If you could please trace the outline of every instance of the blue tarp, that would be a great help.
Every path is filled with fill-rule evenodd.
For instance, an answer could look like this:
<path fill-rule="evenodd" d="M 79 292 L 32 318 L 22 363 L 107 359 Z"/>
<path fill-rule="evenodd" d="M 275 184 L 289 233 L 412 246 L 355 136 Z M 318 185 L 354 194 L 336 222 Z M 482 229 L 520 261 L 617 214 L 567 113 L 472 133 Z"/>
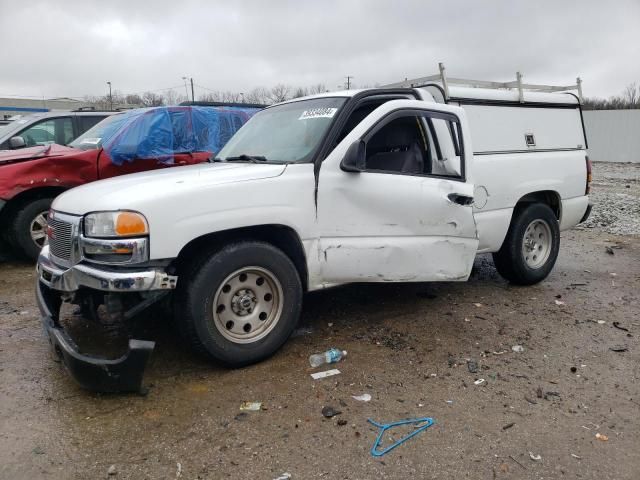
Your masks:
<path fill-rule="evenodd" d="M 106 127 L 102 137 L 103 141 L 102 145 L 114 164 L 119 165 L 139 159 L 157 159 L 166 163 L 173 163 L 174 154 L 201 151 L 208 151 L 214 154 L 218 152 L 241 126 L 253 115 L 261 109 L 257 108 L 231 107 L 224 106 L 215 107 L 178 106 L 174 107 L 158 107 L 132 110 L 119 115 Z"/>

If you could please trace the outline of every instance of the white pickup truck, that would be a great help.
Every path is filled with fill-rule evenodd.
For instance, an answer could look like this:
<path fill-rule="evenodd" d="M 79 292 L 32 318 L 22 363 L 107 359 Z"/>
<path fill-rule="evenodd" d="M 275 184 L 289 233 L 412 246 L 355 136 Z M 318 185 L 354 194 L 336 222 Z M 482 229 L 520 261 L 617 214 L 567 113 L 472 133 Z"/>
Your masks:
<path fill-rule="evenodd" d="M 296 328 L 305 292 L 353 282 L 466 281 L 477 253 L 492 252 L 497 271 L 511 283 L 526 285 L 542 281 L 551 271 L 558 256 L 560 233 L 584 220 L 589 213 L 590 166 L 578 97 L 564 93 L 543 93 L 477 88 L 446 88 L 436 83 L 417 88 L 390 88 L 344 91 L 297 99 L 269 107 L 254 116 L 209 163 L 130 175 L 93 183 L 65 192 L 54 201 L 49 217 L 49 244 L 42 249 L 38 264 L 37 294 L 48 338 L 75 378 L 86 388 L 104 390 L 138 390 L 145 363 L 154 346 L 150 340 L 129 340 L 129 351 L 117 360 L 84 355 L 58 322 L 61 302 L 77 303 L 84 310 L 104 304 L 111 320 L 135 321 L 137 313 L 167 295 L 172 304 L 174 320 L 186 341 L 197 351 L 232 368 L 261 360 L 275 353 Z"/>

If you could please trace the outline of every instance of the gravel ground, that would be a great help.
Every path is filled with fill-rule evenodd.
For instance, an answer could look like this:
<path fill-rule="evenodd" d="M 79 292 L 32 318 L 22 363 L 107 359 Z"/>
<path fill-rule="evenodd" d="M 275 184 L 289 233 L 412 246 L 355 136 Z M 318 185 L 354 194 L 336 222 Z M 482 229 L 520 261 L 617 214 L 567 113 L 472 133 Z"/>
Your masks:
<path fill-rule="evenodd" d="M 610 479 L 640 479 L 640 238 L 632 211 L 620 204 L 601 206 L 604 198 L 638 194 L 637 166 L 597 164 L 594 199 L 601 218 L 590 228 L 563 233 L 560 257 L 552 274 L 541 284 L 524 288 L 510 286 L 498 276 L 488 256 L 479 256 L 470 282 L 391 285 L 353 285 L 306 295 L 301 328 L 275 357 L 252 367 L 228 371 L 193 357 L 161 319 L 156 319 L 158 344 L 145 378 L 149 395 L 93 395 L 79 389 L 50 355 L 42 338 L 33 293 L 33 266 L 11 260 L 0 264 L 0 460 L 0 478 L 94 479 L 98 478 L 275 479 L 287 472 L 294 479 L 328 478 L 353 479 L 385 478 Z M 366 418 L 384 422 L 426 416 L 433 417 L 436 424 L 381 458 L 368 453 L 378 433 Z M 321 380 L 311 380 L 307 356 L 333 346 L 348 350 L 347 359 L 336 366 L 342 374 Z M 242 401 L 262 401 L 260 412 L 240 412 Z M 342 412 L 333 418 L 324 418 L 321 412 L 326 405 Z M 356 401 L 352 395 L 371 394 L 370 402 Z M 615 235 L 611 228 L 619 228 L 634 234 Z"/>
<path fill-rule="evenodd" d="M 608 163 L 598 162 L 593 164 L 593 171 L 594 181 L 592 185 L 591 200 L 594 205 L 590 218 L 577 228 L 597 228 L 609 233 L 623 235 L 640 235 L 640 163 L 632 164 Z"/>

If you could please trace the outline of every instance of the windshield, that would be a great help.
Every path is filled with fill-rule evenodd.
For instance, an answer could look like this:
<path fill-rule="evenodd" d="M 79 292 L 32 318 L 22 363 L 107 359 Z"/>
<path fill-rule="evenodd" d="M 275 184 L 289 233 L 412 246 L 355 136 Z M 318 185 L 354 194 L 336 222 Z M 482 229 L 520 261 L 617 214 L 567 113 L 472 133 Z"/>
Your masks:
<path fill-rule="evenodd" d="M 128 116 L 124 114 L 116 114 L 107 117 L 95 125 L 68 145 L 82 150 L 88 150 L 101 148 L 103 144 L 113 136 L 125 122 L 127 120 Z"/>
<path fill-rule="evenodd" d="M 247 157 L 272 162 L 303 162 L 310 161 L 327 131 L 334 117 L 345 102 L 347 98 L 335 97 L 299 101 L 268 108 L 258 113 L 237 132 L 220 152 L 216 158 L 222 160 L 240 159 L 250 161 Z"/>

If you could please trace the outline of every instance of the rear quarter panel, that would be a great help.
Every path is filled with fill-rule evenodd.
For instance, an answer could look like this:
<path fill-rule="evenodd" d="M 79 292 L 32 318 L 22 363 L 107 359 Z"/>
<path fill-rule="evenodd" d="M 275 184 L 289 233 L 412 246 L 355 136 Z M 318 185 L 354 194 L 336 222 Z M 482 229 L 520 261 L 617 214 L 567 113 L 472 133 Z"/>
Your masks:
<path fill-rule="evenodd" d="M 474 179 L 477 203 L 474 209 L 480 241 L 479 252 L 490 252 L 499 250 L 506 235 L 515 205 L 521 198 L 530 193 L 541 191 L 552 191 L 558 194 L 562 202 L 560 218 L 561 229 L 571 228 L 579 221 L 586 208 L 588 200 L 585 194 L 586 179 L 585 150 L 536 152 L 474 155 Z"/>

